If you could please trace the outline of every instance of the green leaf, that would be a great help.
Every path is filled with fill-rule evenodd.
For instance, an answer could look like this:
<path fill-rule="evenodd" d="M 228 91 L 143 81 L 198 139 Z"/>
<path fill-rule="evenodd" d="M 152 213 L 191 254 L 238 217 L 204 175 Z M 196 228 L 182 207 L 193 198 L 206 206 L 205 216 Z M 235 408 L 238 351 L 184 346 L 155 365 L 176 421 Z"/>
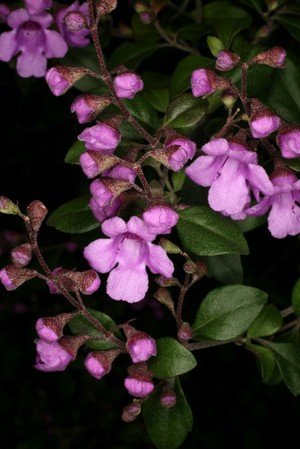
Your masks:
<path fill-rule="evenodd" d="M 143 416 L 148 435 L 157 449 L 176 449 L 183 443 L 188 433 L 192 430 L 193 422 L 192 413 L 185 397 L 178 378 L 175 378 L 174 389 L 176 396 L 176 405 L 171 408 L 166 408 L 161 405 L 160 398 L 161 390 L 159 389 L 152 394 L 145 402 L 143 405 Z"/>
<path fill-rule="evenodd" d="M 143 95 L 156 110 L 160 112 L 166 112 L 169 102 L 169 97 L 170 97 L 168 88 L 158 88 L 154 89 L 143 90 Z"/>
<path fill-rule="evenodd" d="M 215 28 L 219 38 L 225 48 L 229 48 L 233 40 L 236 36 L 238 34 L 244 29 L 250 27 L 251 21 L 251 17 L 249 16 L 238 18 L 239 19 L 233 18 L 229 18 L 217 20 L 214 23 Z"/>
<path fill-rule="evenodd" d="M 138 94 L 131 100 L 123 100 L 123 102 L 130 113 L 136 118 L 140 121 L 150 126 L 152 129 L 157 130 L 160 126 L 160 120 L 157 113 L 153 107 L 146 98 Z"/>
<path fill-rule="evenodd" d="M 186 174 L 183 172 L 173 172 L 171 176 L 173 187 L 175 192 L 177 192 L 181 190 L 186 179 Z"/>
<path fill-rule="evenodd" d="M 300 158 L 298 157 L 299 158 L 289 159 L 285 159 L 285 162 L 287 166 L 298 172 L 300 172 Z"/>
<path fill-rule="evenodd" d="M 213 31 L 213 27 L 202 23 L 191 23 L 187 25 L 185 25 L 178 30 L 176 34 L 177 34 L 178 39 L 183 39 L 187 41 L 197 41 L 203 37 L 204 35 Z"/>
<path fill-rule="evenodd" d="M 292 293 L 292 305 L 294 309 L 294 314 L 295 312 L 296 316 L 300 316 L 300 279 L 298 279 L 293 288 Z"/>
<path fill-rule="evenodd" d="M 193 71 L 200 68 L 204 68 L 210 65 L 214 65 L 215 61 L 213 59 L 199 56 L 187 56 L 180 61 L 172 75 L 170 82 L 170 94 L 172 98 L 182 93 L 186 90 L 190 88 L 191 84 L 191 75 Z"/>
<path fill-rule="evenodd" d="M 281 327 L 283 319 L 279 311 L 273 304 L 268 304 L 270 305 L 265 306 L 261 312 L 252 324 L 248 330 L 247 335 L 250 338 L 268 336 L 272 335 Z"/>
<path fill-rule="evenodd" d="M 167 109 L 164 121 L 163 126 L 170 126 L 174 128 L 180 128 L 189 127 L 194 125 L 198 123 L 204 116 L 207 110 L 208 106 L 208 101 L 204 99 L 195 97 L 190 93 L 186 93 L 174 99 L 169 105 Z"/>
<path fill-rule="evenodd" d="M 192 353 L 176 340 L 170 337 L 165 337 L 156 341 L 157 347 L 157 353 L 156 357 L 151 358 L 149 362 L 149 366 L 155 377 L 162 378 L 168 378 L 180 375 L 193 369 L 197 364 L 196 360 Z"/>
<path fill-rule="evenodd" d="M 109 68 L 110 70 L 118 66 L 123 65 L 130 69 L 134 69 L 145 59 L 152 55 L 157 49 L 157 45 L 153 43 L 149 44 L 137 43 L 127 42 L 123 42 L 118 46 L 112 54 L 109 63 Z"/>
<path fill-rule="evenodd" d="M 219 52 L 224 49 L 224 45 L 221 40 L 214 36 L 208 36 L 207 39 L 207 43 L 210 50 L 210 51 L 215 58 L 217 57 Z"/>
<path fill-rule="evenodd" d="M 257 362 L 257 366 L 260 372 L 263 382 L 266 383 L 270 382 L 273 376 L 275 368 L 275 361 L 274 356 L 272 351 L 264 347 L 258 345 L 252 344 L 246 344 L 246 348 L 253 352 L 256 357 Z"/>
<path fill-rule="evenodd" d="M 86 318 L 82 316 L 78 316 L 70 320 L 68 324 L 69 328 L 73 335 L 88 335 L 92 337 L 105 338 L 103 334 L 96 329 Z M 108 330 L 112 329 L 116 324 L 109 316 L 101 312 L 88 308 L 87 310 L 91 313 L 104 328 Z M 106 340 L 101 341 L 97 340 L 92 340 L 85 343 L 85 346 L 91 349 L 96 350 L 105 350 L 117 347 L 115 344 L 110 342 Z M 116 333 L 118 337 L 120 337 L 120 333 Z"/>
<path fill-rule="evenodd" d="M 240 256 L 235 254 L 228 254 L 224 255 L 208 257 L 204 259 L 208 269 L 208 276 L 216 279 L 223 284 L 241 284 L 243 281 L 243 270 Z"/>
<path fill-rule="evenodd" d="M 300 392 L 300 346 L 292 343 L 268 343 L 268 347 L 269 347 L 274 351 L 275 361 L 278 367 L 283 380 L 293 395 L 297 396 Z"/>
<path fill-rule="evenodd" d="M 231 18 L 236 19 L 241 19 L 248 16 L 248 13 L 242 9 L 233 5 L 232 2 L 226 1 L 216 1 L 214 2 L 210 2 L 203 7 L 203 17 L 207 23 L 215 23 L 215 19 L 227 19 Z"/>
<path fill-rule="evenodd" d="M 55 228 L 60 231 L 70 233 L 82 233 L 90 231 L 99 227 L 100 223 L 95 219 L 88 205 L 90 197 L 89 195 L 84 195 L 67 202 L 62 205 L 51 214 L 47 220 L 47 224 Z"/>
<path fill-rule="evenodd" d="M 251 6 L 259 12 L 262 12 L 262 4 L 260 0 L 239 0 L 247 6 Z"/>
<path fill-rule="evenodd" d="M 272 79 L 272 82 L 270 86 L 269 94 L 267 100 L 268 105 L 278 113 L 282 118 L 291 123 L 298 125 L 300 125 L 300 85 L 299 81 L 300 75 L 300 59 L 293 56 L 293 60 L 290 56 L 286 58 L 286 68 L 277 70 Z"/>
<path fill-rule="evenodd" d="M 300 41 L 300 21 L 299 17 L 289 16 L 291 15 L 280 15 L 278 14 L 275 19 L 283 25 L 285 29 L 289 32 L 292 37 L 298 41 Z"/>
<path fill-rule="evenodd" d="M 261 311 L 267 300 L 267 294 L 260 290 L 252 287 L 240 285 L 233 285 L 218 288 L 209 292 L 201 304 L 198 311 L 195 322 L 192 327 L 193 331 L 193 337 L 199 339 L 227 340 L 236 338 L 245 332 L 251 325 Z"/>
<path fill-rule="evenodd" d="M 67 153 L 65 157 L 65 162 L 68 164 L 74 164 L 79 165 L 80 163 L 79 161 L 80 155 L 86 151 L 85 144 L 84 142 L 77 140 L 71 147 Z"/>
<path fill-rule="evenodd" d="M 236 221 L 237 224 L 242 233 L 245 233 L 255 229 L 267 223 L 267 218 L 266 216 L 260 217 L 249 216 L 244 220 L 240 221 Z"/>
<path fill-rule="evenodd" d="M 203 256 L 212 256 L 224 254 L 248 254 L 248 247 L 247 243 L 238 227 L 234 221 L 212 210 L 207 206 L 200 206 L 198 207 L 191 207 L 179 212 L 180 218 L 177 224 L 177 228 L 181 241 L 187 249 L 195 254 Z"/>

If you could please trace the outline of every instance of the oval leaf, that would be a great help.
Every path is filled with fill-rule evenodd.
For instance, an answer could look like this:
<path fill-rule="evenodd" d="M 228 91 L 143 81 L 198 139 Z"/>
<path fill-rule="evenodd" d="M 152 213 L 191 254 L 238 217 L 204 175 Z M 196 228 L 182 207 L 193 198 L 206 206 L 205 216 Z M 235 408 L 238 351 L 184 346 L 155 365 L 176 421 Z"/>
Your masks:
<path fill-rule="evenodd" d="M 251 287 L 240 285 L 233 285 L 218 288 L 210 292 L 204 299 L 199 308 L 193 328 L 193 338 L 201 339 L 226 340 L 236 338 L 245 332 L 250 326 L 261 311 L 267 300 L 267 294 L 261 290 Z"/>
<path fill-rule="evenodd" d="M 145 402 L 143 405 L 143 415 L 148 435 L 157 449 L 177 449 L 185 439 L 188 432 L 192 431 L 193 420 L 192 413 L 182 390 L 179 380 L 176 377 L 174 385 L 174 391 L 176 395 L 176 405 L 171 408 L 166 408 L 161 405 L 160 398 L 161 390 L 159 389 L 152 394 Z"/>
<path fill-rule="evenodd" d="M 241 262 L 241 256 L 233 254 L 229 254 L 227 255 L 213 256 L 205 258 L 205 262 L 207 266 L 208 270 L 208 276 L 216 279 L 223 284 L 241 284 L 243 281 L 243 270 Z"/>
<path fill-rule="evenodd" d="M 300 394 L 300 346 L 292 343 L 268 343 L 268 346 L 274 351 L 275 361 L 278 367 L 283 380 L 291 392 L 296 396 Z"/>
<path fill-rule="evenodd" d="M 281 315 L 277 308 L 272 304 L 268 304 L 270 305 L 265 306 L 259 315 L 252 324 L 248 330 L 247 335 L 250 338 L 258 337 L 267 336 L 273 335 L 281 326 L 283 320 Z"/>
<path fill-rule="evenodd" d="M 196 98 L 190 93 L 185 93 L 172 101 L 168 107 L 165 117 L 163 127 L 168 125 L 177 128 L 189 127 L 194 125 L 200 121 L 206 113 L 208 106 L 208 101 L 201 98 Z"/>
<path fill-rule="evenodd" d="M 192 353 L 188 350 L 176 340 L 170 337 L 158 339 L 157 342 L 157 355 L 149 361 L 150 368 L 156 377 L 161 378 L 168 378 L 180 375 L 193 369 L 197 364 L 196 360 Z"/>
<path fill-rule="evenodd" d="M 191 207 L 179 212 L 180 218 L 177 224 L 177 229 L 181 240 L 186 249 L 198 255 L 207 256 L 211 256 L 225 254 L 248 254 L 248 246 L 246 241 L 236 223 L 230 219 L 212 210 L 207 206 L 200 206 L 198 207 Z"/>
<path fill-rule="evenodd" d="M 257 362 L 257 366 L 260 372 L 262 379 L 263 383 L 268 383 L 272 378 L 274 373 L 275 367 L 275 360 L 272 351 L 264 347 L 258 345 L 252 344 L 246 344 L 246 348 L 250 350 L 256 357 Z"/>
<path fill-rule="evenodd" d="M 85 144 L 84 142 L 77 140 L 71 147 L 67 153 L 65 157 L 65 162 L 68 164 L 74 164 L 78 165 L 80 164 L 79 159 L 82 153 L 84 153 L 86 151 Z"/>
<path fill-rule="evenodd" d="M 123 102 L 130 113 L 136 118 L 144 123 L 148 125 L 153 129 L 157 130 L 160 126 L 160 120 L 155 110 L 148 100 L 141 95 L 137 95 L 132 100 L 124 99 Z"/>
<path fill-rule="evenodd" d="M 51 214 L 47 220 L 47 224 L 55 228 L 60 231 L 70 233 L 82 233 L 90 231 L 99 227 L 100 223 L 95 219 L 88 205 L 90 197 L 89 195 L 84 195 L 68 202 L 62 205 Z"/>

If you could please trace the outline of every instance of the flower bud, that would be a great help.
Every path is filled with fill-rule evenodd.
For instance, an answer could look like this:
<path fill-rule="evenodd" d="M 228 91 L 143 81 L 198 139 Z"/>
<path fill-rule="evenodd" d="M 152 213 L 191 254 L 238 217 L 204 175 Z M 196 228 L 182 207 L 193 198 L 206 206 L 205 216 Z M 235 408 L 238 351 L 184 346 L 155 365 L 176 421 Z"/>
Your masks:
<path fill-rule="evenodd" d="M 146 397 L 154 391 L 154 385 L 152 381 L 152 374 L 149 369 L 146 362 L 142 362 L 134 365 L 131 365 L 128 369 L 129 376 L 124 380 L 124 385 L 128 392 L 130 394 L 137 397 Z"/>
<path fill-rule="evenodd" d="M 5 267 L 0 271 L 0 280 L 3 285 L 8 292 L 14 290 L 25 282 L 35 277 L 36 277 L 36 271 L 24 268 L 18 268 L 13 265 L 9 265 Z"/>
<path fill-rule="evenodd" d="M 187 260 L 184 264 L 183 267 L 183 271 L 184 269 L 185 273 L 191 274 L 195 272 L 197 269 L 197 267 L 195 263 L 191 260 Z"/>
<path fill-rule="evenodd" d="M 99 17 L 103 15 L 107 14 L 113 11 L 117 6 L 117 0 L 97 0 L 96 6 L 97 14 Z"/>
<path fill-rule="evenodd" d="M 207 69 L 198 69 L 192 72 L 191 82 L 192 94 L 196 97 L 207 95 L 212 93 L 218 90 L 223 90 L 230 87 L 230 82 L 225 78 L 218 76 L 214 71 Z"/>
<path fill-rule="evenodd" d="M 282 153 L 282 156 L 286 159 L 299 157 L 300 153 L 300 127 L 289 125 L 281 128 L 277 136 L 276 140 L 279 147 Z"/>
<path fill-rule="evenodd" d="M 101 281 L 96 271 L 92 270 L 86 270 L 88 271 L 80 272 L 76 272 L 76 277 L 73 278 L 76 279 L 76 285 L 77 287 L 81 292 L 82 293 L 86 295 L 90 295 L 92 294 L 99 289 L 101 282 Z"/>
<path fill-rule="evenodd" d="M 162 393 L 160 397 L 160 401 L 161 405 L 165 408 L 171 408 L 175 406 L 176 404 L 177 398 L 175 393 L 173 389 L 171 389 L 169 385 L 164 388 Z"/>
<path fill-rule="evenodd" d="M 179 326 L 177 337 L 178 335 L 178 340 L 182 343 L 187 343 L 192 337 L 192 332 L 190 324 L 187 322 L 183 322 L 180 327 Z"/>
<path fill-rule="evenodd" d="M 126 344 L 126 348 L 134 364 L 135 363 L 143 362 L 147 360 L 152 356 L 155 356 L 157 351 L 156 344 L 155 340 L 148 334 L 144 332 L 136 330 L 135 328 L 129 325 L 125 325 L 123 329 L 127 338 Z"/>
<path fill-rule="evenodd" d="M 88 354 L 86 358 L 84 363 L 85 367 L 90 374 L 94 377 L 99 380 L 105 375 L 111 371 L 111 367 L 114 360 L 119 355 L 121 351 L 117 349 L 111 349 L 113 350 L 101 351 L 95 351 Z"/>
<path fill-rule="evenodd" d="M 57 341 L 62 337 L 63 333 L 63 329 L 65 326 L 75 315 L 74 313 L 64 313 L 53 317 L 49 317 L 39 318 L 36 324 L 36 330 L 39 337 L 44 340 L 50 342 Z"/>
<path fill-rule="evenodd" d="M 140 21 L 145 25 L 147 25 L 154 21 L 154 17 L 155 18 L 153 14 L 150 11 L 140 12 L 139 17 Z"/>
<path fill-rule="evenodd" d="M 70 11 L 65 15 L 64 20 L 64 24 L 65 24 L 68 31 L 74 31 L 76 32 L 82 30 L 82 29 L 87 27 L 87 21 L 85 16 L 79 12 L 77 11 Z"/>
<path fill-rule="evenodd" d="M 229 50 L 221 50 L 218 54 L 218 55 L 215 66 L 217 70 L 224 71 L 228 71 L 232 69 L 237 66 L 240 62 L 240 57 L 236 54 L 232 52 Z"/>
<path fill-rule="evenodd" d="M 127 72 L 116 76 L 114 80 L 114 87 L 116 95 L 120 98 L 133 99 L 137 92 L 141 91 L 144 87 L 144 84 L 140 76 L 135 73 L 131 72 Z"/>
<path fill-rule="evenodd" d="M 47 208 L 45 206 L 41 201 L 35 200 L 27 206 L 27 213 L 30 219 L 31 224 L 34 231 L 38 232 L 48 212 Z"/>
<path fill-rule="evenodd" d="M 266 137 L 278 129 L 281 123 L 280 117 L 275 114 L 272 110 L 265 108 L 263 104 L 259 101 L 255 99 L 252 100 L 251 109 L 252 112 L 249 120 L 249 124 L 253 138 L 264 138 Z"/>
<path fill-rule="evenodd" d="M 114 128 L 105 123 L 98 123 L 90 128 L 86 128 L 78 137 L 79 141 L 84 141 L 86 149 L 100 151 L 106 154 L 112 154 L 118 145 L 121 139 L 120 133 Z"/>
<path fill-rule="evenodd" d="M 226 89 L 222 92 L 221 96 L 221 100 L 222 102 L 229 111 L 231 111 L 237 99 L 237 94 L 230 89 Z"/>
<path fill-rule="evenodd" d="M 286 53 L 284 49 L 280 46 L 276 46 L 267 51 L 259 53 L 248 63 L 254 64 L 252 63 L 264 64 L 270 66 L 274 68 L 282 68 L 284 65 L 286 57 Z"/>
<path fill-rule="evenodd" d="M 81 154 L 80 159 L 80 164 L 83 171 L 88 178 L 93 178 L 98 175 L 102 173 L 107 169 L 118 163 L 118 159 L 116 156 L 112 155 L 103 154 L 99 152 L 91 150 L 89 150 Z"/>
<path fill-rule="evenodd" d="M 82 124 L 90 122 L 96 119 L 100 112 L 106 108 L 112 101 L 111 97 L 100 96 L 91 94 L 82 94 L 75 98 L 71 106 L 71 112 L 74 113 L 75 111 L 79 123 Z"/>
<path fill-rule="evenodd" d="M 100 222 L 102 222 L 108 218 L 115 216 L 119 211 L 122 205 L 122 200 L 121 202 L 120 198 L 116 198 L 112 203 L 105 206 L 100 206 L 95 198 L 92 197 L 89 203 L 89 206 L 92 211 L 92 212 L 96 219 Z"/>
<path fill-rule="evenodd" d="M 156 235 L 161 234 L 168 234 L 171 232 L 171 228 L 175 226 L 178 222 L 179 216 L 172 208 L 167 205 L 163 204 L 164 205 L 158 205 L 150 208 L 143 213 L 143 219 L 147 226 L 149 232 Z"/>
<path fill-rule="evenodd" d="M 174 277 L 168 278 L 164 276 L 161 275 L 161 276 L 156 277 L 155 280 L 159 286 L 160 285 L 162 287 L 168 287 L 175 286 L 179 285 L 178 279 Z"/>
<path fill-rule="evenodd" d="M 172 242 L 165 238 L 161 238 L 159 242 L 160 245 L 167 253 L 172 254 L 179 254 L 182 252 L 180 248 Z"/>
<path fill-rule="evenodd" d="M 65 94 L 67 90 L 68 90 L 81 78 L 86 75 L 86 69 L 82 67 L 74 67 L 56 66 L 47 71 L 45 77 L 46 81 L 51 91 L 55 96 L 59 96 Z"/>
<path fill-rule="evenodd" d="M 141 412 L 142 407 L 141 406 L 140 402 L 137 400 L 135 400 L 135 401 L 128 405 L 123 408 L 123 411 L 121 419 L 125 422 L 133 422 Z"/>
<path fill-rule="evenodd" d="M 194 157 L 196 150 L 196 143 L 189 139 L 183 136 L 177 136 L 179 137 L 170 139 L 165 142 L 165 147 L 164 151 L 160 150 L 154 150 L 152 153 L 152 157 L 157 160 L 163 164 L 168 168 L 174 171 L 180 171 L 187 162 Z"/>
<path fill-rule="evenodd" d="M 155 291 L 154 295 L 155 299 L 157 299 L 160 303 L 164 305 L 171 311 L 174 316 L 175 314 L 174 302 L 168 289 L 164 287 L 160 287 Z"/>
<path fill-rule="evenodd" d="M 114 199 L 115 199 L 123 192 L 131 188 L 132 184 L 125 180 L 109 178 L 103 178 L 94 180 L 90 187 L 90 191 L 93 197 L 99 205 L 103 207 L 110 204 L 111 205 Z"/>
<path fill-rule="evenodd" d="M 32 252 L 31 245 L 27 243 L 26 243 L 14 248 L 11 252 L 11 260 L 13 265 L 18 268 L 26 266 L 30 261 L 32 257 Z"/>
<path fill-rule="evenodd" d="M 20 211 L 17 205 L 13 203 L 10 199 L 4 196 L 0 196 L 0 212 L 6 214 L 17 215 Z"/>

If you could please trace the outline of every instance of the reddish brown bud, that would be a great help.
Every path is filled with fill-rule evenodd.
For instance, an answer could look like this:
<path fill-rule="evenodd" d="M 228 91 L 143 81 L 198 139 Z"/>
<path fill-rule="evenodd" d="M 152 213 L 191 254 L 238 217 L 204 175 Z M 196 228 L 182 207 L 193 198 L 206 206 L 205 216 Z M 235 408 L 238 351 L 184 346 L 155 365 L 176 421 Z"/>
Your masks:
<path fill-rule="evenodd" d="M 139 401 L 135 400 L 130 404 L 124 407 L 121 419 L 125 422 L 131 422 L 135 421 L 135 420 L 140 413 L 142 408 L 141 405 L 141 403 Z"/>
<path fill-rule="evenodd" d="M 66 351 L 75 359 L 79 348 L 81 346 L 86 342 L 91 339 L 91 337 L 86 335 L 81 335 L 79 336 L 65 336 L 61 337 L 58 341 L 59 345 Z"/>
<path fill-rule="evenodd" d="M 267 51 L 259 53 L 250 61 L 248 62 L 252 64 L 255 63 L 268 65 L 274 68 L 280 68 L 284 67 L 285 57 L 286 59 L 286 54 L 285 50 L 281 47 L 280 46 L 276 46 Z"/>
<path fill-rule="evenodd" d="M 154 296 L 159 302 L 167 307 L 172 313 L 175 317 L 175 312 L 174 303 L 170 293 L 168 289 L 163 287 L 160 287 L 155 291 Z"/>
<path fill-rule="evenodd" d="M 178 279 L 173 277 L 169 278 L 167 278 L 164 276 L 159 276 L 155 278 L 156 283 L 162 287 L 167 287 L 179 285 Z"/>
<path fill-rule="evenodd" d="M 27 265 L 30 261 L 32 257 L 32 252 L 31 245 L 27 243 L 26 243 L 14 248 L 11 252 L 11 258 L 12 264 L 16 267 L 23 267 Z"/>
<path fill-rule="evenodd" d="M 28 215 L 34 232 L 38 232 L 48 212 L 47 208 L 45 206 L 41 201 L 36 200 L 34 201 L 28 205 L 27 210 Z"/>
<path fill-rule="evenodd" d="M 161 238 L 159 242 L 159 243 L 166 252 L 170 254 L 179 254 L 181 253 L 181 249 L 179 247 L 169 240 L 165 238 Z"/>
<path fill-rule="evenodd" d="M 180 327 L 178 331 L 178 338 L 181 343 L 187 343 L 192 337 L 192 332 L 190 324 L 187 322 L 183 322 Z"/>
<path fill-rule="evenodd" d="M 96 4 L 96 8 L 98 17 L 109 13 L 116 9 L 117 5 L 117 0 L 98 0 Z"/>
<path fill-rule="evenodd" d="M 53 317 L 49 317 L 39 318 L 36 324 L 36 330 L 40 338 L 49 342 L 56 341 L 63 335 L 63 330 L 65 326 L 77 313 L 64 313 Z"/>
<path fill-rule="evenodd" d="M 0 280 L 5 288 L 9 291 L 14 290 L 25 282 L 35 277 L 36 277 L 36 271 L 24 268 L 18 268 L 13 265 L 8 265 L 0 271 Z"/>

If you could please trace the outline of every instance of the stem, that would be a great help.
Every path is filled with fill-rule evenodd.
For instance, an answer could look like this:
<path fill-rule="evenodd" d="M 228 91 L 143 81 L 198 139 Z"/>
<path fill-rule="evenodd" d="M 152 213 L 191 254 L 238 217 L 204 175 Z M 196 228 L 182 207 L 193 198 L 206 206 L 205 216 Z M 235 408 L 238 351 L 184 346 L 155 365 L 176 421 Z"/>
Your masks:
<path fill-rule="evenodd" d="M 176 40 L 176 36 L 174 34 L 172 38 L 165 32 L 165 31 L 161 26 L 158 20 L 154 21 L 154 25 L 161 37 L 173 47 L 188 53 L 192 54 L 197 53 L 194 49 L 185 43 L 181 43 Z"/>
<path fill-rule="evenodd" d="M 226 344 L 238 342 L 241 339 L 237 338 L 234 338 L 236 339 L 232 339 L 224 341 L 217 341 L 205 342 L 191 343 L 186 345 L 186 348 L 190 350 L 191 351 L 199 350 L 200 349 L 204 349 L 216 346 L 224 345 Z"/>
<path fill-rule="evenodd" d="M 183 286 L 182 287 L 179 295 L 177 307 L 177 313 L 176 311 L 177 319 L 177 324 L 179 327 L 182 323 L 183 322 L 182 317 L 182 308 L 185 295 L 188 290 L 190 286 L 189 284 L 190 276 L 188 273 L 186 273 Z"/>
<path fill-rule="evenodd" d="M 300 322 L 299 318 L 297 319 L 296 319 L 282 326 L 276 333 L 281 333 L 293 327 L 298 327 L 300 326 Z"/>
<path fill-rule="evenodd" d="M 294 311 L 293 306 L 291 306 L 287 307 L 286 309 L 284 309 L 280 312 L 282 317 L 284 318 L 294 313 Z"/>

